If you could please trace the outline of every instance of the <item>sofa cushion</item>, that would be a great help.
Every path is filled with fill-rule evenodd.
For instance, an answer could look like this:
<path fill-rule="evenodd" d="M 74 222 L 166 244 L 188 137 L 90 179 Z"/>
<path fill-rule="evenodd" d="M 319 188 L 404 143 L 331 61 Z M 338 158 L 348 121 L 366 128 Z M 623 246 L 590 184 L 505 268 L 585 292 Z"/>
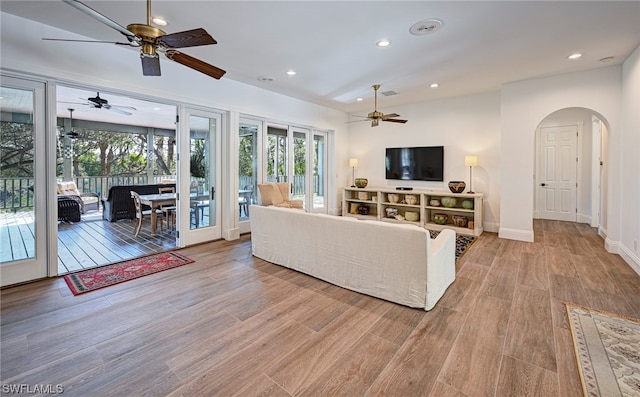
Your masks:
<path fill-rule="evenodd" d="M 68 182 L 58 182 L 57 185 L 58 190 L 58 194 L 63 195 L 73 195 L 80 196 L 80 192 L 79 192 L 75 183 L 76 182 L 70 181 L 66 181 Z"/>

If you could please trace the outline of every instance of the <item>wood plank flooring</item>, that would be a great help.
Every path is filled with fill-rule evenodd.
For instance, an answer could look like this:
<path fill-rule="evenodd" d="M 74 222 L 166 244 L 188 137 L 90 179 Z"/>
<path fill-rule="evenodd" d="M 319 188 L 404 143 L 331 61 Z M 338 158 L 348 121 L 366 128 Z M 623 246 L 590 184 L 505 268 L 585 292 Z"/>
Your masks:
<path fill-rule="evenodd" d="M 51 279 L 1 290 L 0 380 L 2 384 L 63 385 L 65 396 L 261 396 L 478 396 L 582 396 L 581 388 L 563 301 L 567 301 L 638 318 L 640 314 L 640 277 L 618 256 L 605 252 L 602 239 L 588 225 L 551 221 L 536 221 L 534 244 L 498 239 L 495 234 L 484 233 L 457 264 L 457 279 L 432 311 L 412 309 L 349 291 L 251 256 L 250 234 L 235 242 L 219 241 L 180 250 L 197 262 L 76 297 L 72 295 L 62 279 Z"/>

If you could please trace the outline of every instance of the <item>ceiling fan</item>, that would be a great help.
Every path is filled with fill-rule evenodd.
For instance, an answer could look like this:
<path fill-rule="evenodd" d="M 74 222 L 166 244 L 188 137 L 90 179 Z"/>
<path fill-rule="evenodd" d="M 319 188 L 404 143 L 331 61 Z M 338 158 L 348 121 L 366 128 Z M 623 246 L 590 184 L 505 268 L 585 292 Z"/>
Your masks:
<path fill-rule="evenodd" d="M 217 44 L 216 40 L 201 28 L 169 34 L 158 28 L 151 26 L 151 0 L 147 0 L 147 24 L 132 23 L 124 27 L 81 2 L 77 0 L 62 0 L 87 15 L 121 33 L 127 38 L 128 42 L 119 42 L 84 40 L 50 39 L 43 40 L 103 43 L 109 43 L 118 45 L 136 47 L 140 48 L 140 56 L 142 64 L 143 76 L 161 76 L 159 57 L 158 53 L 162 53 L 169 59 L 214 78 L 219 79 L 227 72 L 217 67 L 178 51 L 174 48 L 181 48 Z"/>
<path fill-rule="evenodd" d="M 91 108 L 100 109 L 104 109 L 128 116 L 132 114 L 131 111 L 136 111 L 137 109 L 131 106 L 115 105 L 109 104 L 108 100 L 101 98 L 98 91 L 95 97 L 83 98 L 79 98 L 85 101 L 84 103 L 68 102 L 60 101 L 60 103 L 65 103 L 81 105 L 85 105 Z"/>
<path fill-rule="evenodd" d="M 380 121 L 383 121 L 399 123 L 406 123 L 408 120 L 398 119 L 395 117 L 400 117 L 400 115 L 395 113 L 387 114 L 377 111 L 377 92 L 381 85 L 377 84 L 372 86 L 375 94 L 374 111 L 369 113 L 366 117 L 364 116 L 356 116 L 359 117 L 365 117 L 365 120 L 357 120 L 362 121 L 371 120 L 371 127 L 375 127 L 378 126 Z"/>

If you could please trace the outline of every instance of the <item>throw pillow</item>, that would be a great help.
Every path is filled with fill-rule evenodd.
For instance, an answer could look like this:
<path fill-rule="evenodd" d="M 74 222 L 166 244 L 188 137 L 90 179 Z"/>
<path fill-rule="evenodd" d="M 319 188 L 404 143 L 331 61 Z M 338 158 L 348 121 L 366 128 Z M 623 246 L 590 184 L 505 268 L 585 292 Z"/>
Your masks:
<path fill-rule="evenodd" d="M 275 184 L 277 187 L 283 199 L 283 201 L 289 201 L 290 183 L 286 182 L 280 182 Z"/>
<path fill-rule="evenodd" d="M 284 202 L 284 200 L 279 190 L 274 183 L 266 183 L 264 184 L 258 184 L 259 191 L 261 200 L 261 205 L 266 206 L 280 204 Z"/>

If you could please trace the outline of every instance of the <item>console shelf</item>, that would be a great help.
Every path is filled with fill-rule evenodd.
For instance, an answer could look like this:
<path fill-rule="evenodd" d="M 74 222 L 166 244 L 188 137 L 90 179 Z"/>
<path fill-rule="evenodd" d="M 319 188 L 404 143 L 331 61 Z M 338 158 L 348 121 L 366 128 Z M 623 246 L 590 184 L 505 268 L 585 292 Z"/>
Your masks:
<path fill-rule="evenodd" d="M 380 221 L 413 224 L 431 230 L 442 230 L 446 228 L 454 230 L 457 234 L 479 236 L 483 231 L 482 221 L 483 217 L 483 193 L 452 193 L 448 191 L 426 190 L 398 190 L 386 188 L 344 188 L 342 210 L 343 216 L 349 216 L 361 219 L 372 219 Z M 467 227 L 454 226 L 453 215 L 467 218 Z M 434 221 L 437 215 L 446 215 L 446 224 L 439 224 Z M 443 198 L 448 206 L 442 204 Z M 368 209 L 360 209 L 364 205 Z M 395 215 L 401 215 L 397 219 Z"/>

